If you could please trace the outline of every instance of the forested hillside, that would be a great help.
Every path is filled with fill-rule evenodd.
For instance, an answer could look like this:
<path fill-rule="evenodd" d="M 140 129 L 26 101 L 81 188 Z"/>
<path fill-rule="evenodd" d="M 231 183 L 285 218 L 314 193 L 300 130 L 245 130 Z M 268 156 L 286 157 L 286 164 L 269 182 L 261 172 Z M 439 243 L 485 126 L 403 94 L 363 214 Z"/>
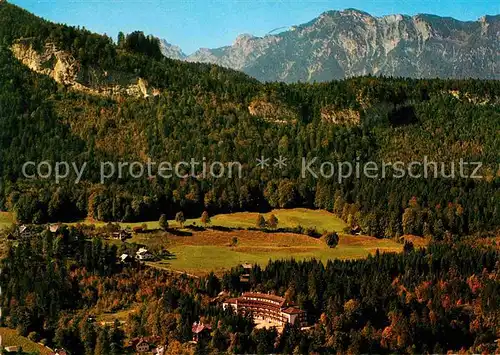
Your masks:
<path fill-rule="evenodd" d="M 80 29 L 49 23 L 7 3 L 0 3 L 0 209 L 14 211 L 19 222 L 36 222 L 79 220 L 87 216 L 104 221 L 136 221 L 157 219 L 163 213 L 171 216 L 182 210 L 188 215 L 199 216 L 204 209 L 212 213 L 243 210 L 261 210 L 273 207 L 317 207 L 334 211 L 353 227 L 359 225 L 366 234 L 391 237 L 405 234 L 432 235 L 439 239 L 447 233 L 462 235 L 498 228 L 500 200 L 498 165 L 500 161 L 500 83 L 496 81 L 455 81 L 365 77 L 320 84 L 261 84 L 243 74 L 211 65 L 186 63 L 159 57 L 152 46 L 155 41 L 136 32 L 118 41 Z M 301 158 L 318 157 L 318 161 L 405 162 L 422 161 L 425 156 L 436 162 L 482 161 L 482 179 L 444 178 L 373 178 L 353 176 L 342 181 L 301 177 Z M 200 162 L 204 156 L 207 161 L 241 161 L 243 178 L 132 179 L 128 176 L 100 181 L 100 163 L 104 161 L 189 161 L 192 157 Z M 12 45 L 19 44 L 40 54 L 48 44 L 69 58 L 76 69 L 71 83 L 55 80 L 49 75 L 34 72 L 18 60 Z M 76 186 L 72 178 L 55 185 L 54 180 L 22 178 L 22 164 L 27 161 L 65 161 L 88 165 L 82 181 Z M 260 170 L 255 159 L 261 156 L 276 158 L 281 155 L 289 159 L 285 170 Z M 140 80 L 149 83 L 145 96 L 127 95 L 109 88 L 129 85 Z M 56 65 L 46 61 L 49 71 Z"/>
<path fill-rule="evenodd" d="M 99 238 L 87 239 L 90 235 L 85 229 L 61 227 L 55 235 L 41 227 L 32 231 L 36 237 L 19 239 L 9 250 L 1 265 L 2 298 L 2 325 L 15 329 L 19 334 L 55 347 L 63 347 L 72 354 L 109 355 L 132 353 L 134 349 L 126 348 L 131 338 L 156 336 L 155 345 L 166 345 L 166 354 L 335 354 L 342 353 L 413 354 L 458 352 L 483 353 L 498 353 L 499 301 L 499 251 L 492 248 L 473 246 L 463 242 L 455 244 L 439 242 L 419 250 L 410 250 L 397 254 L 378 254 L 362 260 L 333 260 L 325 265 L 315 260 L 300 262 L 291 260 L 270 262 L 266 267 L 253 266 L 248 283 L 239 281 L 244 270 L 238 267 L 220 277 L 211 274 L 199 279 L 169 273 L 151 268 L 116 263 L 116 246 L 110 247 Z M 281 295 L 307 311 L 310 328 L 306 330 L 287 324 L 280 334 L 275 328 L 257 329 L 250 317 L 235 314 L 222 308 L 217 296 L 222 289 L 232 296 L 249 289 Z M 212 326 L 211 336 L 195 345 L 187 343 L 192 339 L 191 324 L 201 321 Z M 105 323 L 98 317 L 104 313 L 124 314 L 123 323 L 117 321 Z"/>

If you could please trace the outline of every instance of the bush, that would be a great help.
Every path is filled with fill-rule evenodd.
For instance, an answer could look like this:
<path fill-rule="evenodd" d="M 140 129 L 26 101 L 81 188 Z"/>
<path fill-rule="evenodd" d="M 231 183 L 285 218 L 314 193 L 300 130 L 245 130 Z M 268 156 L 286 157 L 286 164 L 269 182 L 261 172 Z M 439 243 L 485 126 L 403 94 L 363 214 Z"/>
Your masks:
<path fill-rule="evenodd" d="M 325 242 L 330 248 L 334 248 L 338 245 L 339 239 L 339 237 L 337 233 L 335 232 L 328 232 L 330 233 L 326 233 L 324 237 Z"/>
<path fill-rule="evenodd" d="M 308 227 L 306 230 L 305 234 L 311 237 L 318 238 L 322 235 L 313 227 Z"/>

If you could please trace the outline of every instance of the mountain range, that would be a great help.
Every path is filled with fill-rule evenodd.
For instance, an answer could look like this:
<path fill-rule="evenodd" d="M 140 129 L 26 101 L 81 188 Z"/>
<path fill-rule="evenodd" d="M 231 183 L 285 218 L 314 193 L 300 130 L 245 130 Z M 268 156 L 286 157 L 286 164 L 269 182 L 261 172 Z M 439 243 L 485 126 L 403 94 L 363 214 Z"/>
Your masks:
<path fill-rule="evenodd" d="M 348 9 L 343 11 L 328 11 L 308 23 L 292 27 L 284 32 L 258 37 L 247 34 L 239 35 L 232 45 L 214 49 L 203 48 L 188 56 L 178 47 L 162 41 L 162 51 L 166 57 L 192 62 L 211 63 L 242 71 L 262 81 L 305 82 L 320 82 L 370 74 L 388 76 L 422 78 L 469 78 L 500 79 L 500 15 L 484 16 L 477 21 L 460 21 L 453 18 L 424 14 L 414 16 L 392 15 L 377 17 L 355 9 Z"/>

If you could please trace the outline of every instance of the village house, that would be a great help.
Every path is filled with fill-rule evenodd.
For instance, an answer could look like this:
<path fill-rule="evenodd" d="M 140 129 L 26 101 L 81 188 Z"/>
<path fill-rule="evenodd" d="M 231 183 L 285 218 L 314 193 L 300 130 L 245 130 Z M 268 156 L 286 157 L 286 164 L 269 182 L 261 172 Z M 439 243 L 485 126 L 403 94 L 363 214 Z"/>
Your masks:
<path fill-rule="evenodd" d="M 49 225 L 49 231 L 52 233 L 57 233 L 60 227 L 60 225 L 58 224 L 51 224 L 53 225 Z"/>
<path fill-rule="evenodd" d="M 157 336 L 152 336 L 148 337 L 141 337 L 132 339 L 128 342 L 127 347 L 127 348 L 132 349 L 136 352 L 139 353 L 146 353 L 151 352 L 162 355 L 160 354 L 162 353 L 158 353 L 158 348 L 155 347 L 155 343 L 156 345 L 160 340 L 161 339 Z"/>
<path fill-rule="evenodd" d="M 150 347 L 149 343 L 142 339 L 136 344 L 135 348 L 137 352 L 142 353 L 148 352 L 150 349 Z"/>
<path fill-rule="evenodd" d="M 31 226 L 25 225 L 21 225 L 18 229 L 18 236 L 24 238 L 30 238 L 35 237 L 35 232 L 33 227 Z"/>
<path fill-rule="evenodd" d="M 240 265 L 243 268 L 244 272 L 241 276 L 240 274 L 240 282 L 244 283 L 248 283 L 250 280 L 250 274 L 253 268 L 253 265 L 249 263 L 244 263 Z"/>
<path fill-rule="evenodd" d="M 122 231 L 111 233 L 111 239 L 117 240 L 124 241 L 127 239 L 131 238 L 131 233 L 125 230 L 120 230 Z"/>
<path fill-rule="evenodd" d="M 150 260 L 154 259 L 154 256 L 145 248 L 141 248 L 136 252 L 136 256 L 138 260 Z"/>
<path fill-rule="evenodd" d="M 230 307 L 234 309 L 235 311 L 244 315 L 251 314 L 253 318 L 258 318 L 275 322 L 281 325 L 288 323 L 294 325 L 296 324 L 302 327 L 307 326 L 307 321 L 306 312 L 296 307 L 288 302 L 283 298 L 279 296 L 261 293 L 247 292 L 241 295 L 240 297 L 227 299 L 223 304 L 224 309 Z"/>
<path fill-rule="evenodd" d="M 131 262 L 133 258 L 129 255 L 124 253 L 120 257 L 121 262 L 124 263 Z"/>
<path fill-rule="evenodd" d="M 65 350 L 61 348 L 59 349 L 55 349 L 54 352 L 51 352 L 50 355 L 68 355 L 66 351 L 67 350 Z"/>
<path fill-rule="evenodd" d="M 194 342 L 198 342 L 202 339 L 207 339 L 210 337 L 210 333 L 212 329 L 210 325 L 206 325 L 200 322 L 194 322 L 192 326 L 193 340 Z"/>

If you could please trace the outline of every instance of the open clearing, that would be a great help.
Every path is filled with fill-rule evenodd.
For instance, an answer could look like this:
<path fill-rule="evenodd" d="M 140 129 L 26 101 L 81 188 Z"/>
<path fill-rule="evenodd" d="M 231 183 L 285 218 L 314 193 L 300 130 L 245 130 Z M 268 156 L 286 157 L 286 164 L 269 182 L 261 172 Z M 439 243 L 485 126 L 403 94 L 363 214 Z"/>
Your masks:
<path fill-rule="evenodd" d="M 325 262 L 331 259 L 352 259 L 363 258 L 375 253 L 377 249 L 381 252 L 400 252 L 403 244 L 387 239 L 380 239 L 364 236 L 340 235 L 339 245 L 335 248 L 329 248 L 322 240 L 299 234 L 285 233 L 268 233 L 261 231 L 240 230 L 220 231 L 210 229 L 203 231 L 194 231 L 187 229 L 179 229 L 183 236 L 176 235 L 158 230 L 158 220 L 148 222 L 120 223 L 122 228 L 140 226 L 145 223 L 152 232 L 134 235 L 127 243 L 137 243 L 154 249 L 163 248 L 175 255 L 170 259 L 147 263 L 150 265 L 159 268 L 183 272 L 194 275 L 202 275 L 211 271 L 221 273 L 242 263 L 258 264 L 264 266 L 271 260 L 287 259 L 306 260 L 314 258 Z M 264 214 L 266 221 L 272 212 L 278 219 L 280 228 L 290 228 L 300 226 L 304 228 L 314 228 L 321 233 L 328 231 L 341 232 L 347 224 L 328 211 L 297 208 L 284 210 L 280 209 Z M 258 214 L 250 211 L 212 216 L 210 225 L 232 228 L 244 228 L 255 227 Z M 12 224 L 11 214 L 2 212 L 0 216 L 0 226 Z M 185 225 L 201 225 L 200 218 L 186 220 Z M 103 226 L 107 223 L 86 220 L 81 223 Z M 174 221 L 169 221 L 170 227 L 179 228 L 180 226 Z M 120 245 L 119 241 L 110 240 L 109 243 Z M 232 245 L 233 238 L 237 238 L 236 246 Z M 103 319 L 99 321 L 110 321 L 110 319 Z"/>
<path fill-rule="evenodd" d="M 24 353 L 35 353 L 43 355 L 47 355 L 51 353 L 50 349 L 32 341 L 25 337 L 19 336 L 16 330 L 4 327 L 0 327 L 0 335 L 2 338 L 2 347 L 17 346 L 21 346 Z"/>
<path fill-rule="evenodd" d="M 102 325 L 107 325 L 105 324 L 112 325 L 116 319 L 117 320 L 121 323 L 126 323 L 127 320 L 129 315 L 138 311 L 138 306 L 134 306 L 127 309 L 122 310 L 112 313 L 102 313 L 97 316 L 97 322 L 101 324 Z"/>
<path fill-rule="evenodd" d="M 267 220 L 272 213 L 278 218 L 278 227 L 281 228 L 301 226 L 305 228 L 313 227 L 317 229 L 320 233 L 324 231 L 334 231 L 341 232 L 346 225 L 342 220 L 330 212 L 323 210 L 315 210 L 299 208 L 293 209 L 277 209 L 263 215 Z M 254 212 L 239 212 L 239 213 L 212 215 L 210 225 L 234 228 L 244 228 L 255 227 L 258 213 Z M 159 225 L 158 221 L 148 221 L 146 222 L 124 223 L 119 223 L 123 228 L 128 227 L 137 227 L 146 224 L 149 229 L 158 229 Z M 185 225 L 201 225 L 200 218 L 186 220 Z M 106 222 L 97 222 L 86 220 L 79 223 L 93 224 L 99 227 L 104 226 Z M 180 227 L 178 223 L 173 220 L 169 220 L 170 227 Z M 69 225 L 74 225 L 77 223 L 69 223 Z"/>
<path fill-rule="evenodd" d="M 226 232 L 220 231 L 209 230 L 198 232 L 194 232 L 189 236 L 177 236 L 159 232 L 159 233 L 136 235 L 128 242 L 134 242 L 152 247 L 162 247 L 167 249 L 174 255 L 173 259 L 147 263 L 152 266 L 171 269 L 197 275 L 205 274 L 211 271 L 220 273 L 242 263 L 250 263 L 265 266 L 270 260 L 287 259 L 305 260 L 314 258 L 325 262 L 330 259 L 352 259 L 363 258 L 375 253 L 377 249 L 381 252 L 398 252 L 402 251 L 402 245 L 391 240 L 360 236 L 341 235 L 339 245 L 335 248 L 329 248 L 322 240 L 303 235 L 287 233 L 267 233 L 259 231 L 232 231 Z M 232 247 L 232 241 L 235 236 L 237 240 L 237 245 Z"/>
<path fill-rule="evenodd" d="M 275 214 L 279 222 L 277 227 L 294 227 L 301 226 L 305 228 L 316 228 L 319 232 L 328 231 L 334 231 L 341 232 L 346 225 L 342 220 L 330 212 L 323 210 L 313 210 L 300 208 L 294 209 L 280 209 L 264 214 L 266 221 L 271 214 Z M 211 218 L 211 223 L 215 225 L 234 228 L 239 227 L 244 228 L 255 227 L 257 218 L 260 213 L 242 212 L 241 213 L 225 214 L 217 215 Z"/>

